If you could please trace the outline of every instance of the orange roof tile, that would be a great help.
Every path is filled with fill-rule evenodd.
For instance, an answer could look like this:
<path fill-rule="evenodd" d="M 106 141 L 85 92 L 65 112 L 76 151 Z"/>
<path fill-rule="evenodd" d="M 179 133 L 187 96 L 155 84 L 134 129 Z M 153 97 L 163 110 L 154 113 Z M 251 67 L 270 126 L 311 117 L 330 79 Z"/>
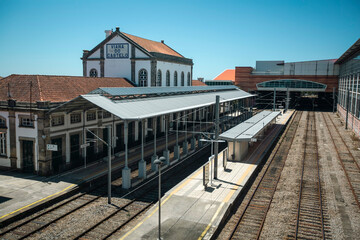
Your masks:
<path fill-rule="evenodd" d="M 192 86 L 207 86 L 205 83 L 198 80 L 192 80 Z"/>
<path fill-rule="evenodd" d="M 215 78 L 213 79 L 216 80 L 230 80 L 235 82 L 235 69 L 227 69 Z"/>
<path fill-rule="evenodd" d="M 164 54 L 171 55 L 184 58 L 183 57 L 183 56 L 165 44 L 166 43 L 158 42 L 146 39 L 132 35 L 122 32 L 125 36 L 129 38 L 136 43 L 145 49 L 149 52 L 156 52 Z"/>
<path fill-rule="evenodd" d="M 82 94 L 88 93 L 100 87 L 134 87 L 128 81 L 122 78 L 94 78 L 90 77 L 68 76 L 35 75 L 16 75 L 14 74 L 0 80 L 0 101 L 6 101 L 9 99 L 8 94 L 8 87 L 9 85 L 11 97 L 19 102 L 30 102 L 30 82 L 32 83 L 31 92 L 32 102 L 40 101 L 61 102 L 66 102 Z"/>

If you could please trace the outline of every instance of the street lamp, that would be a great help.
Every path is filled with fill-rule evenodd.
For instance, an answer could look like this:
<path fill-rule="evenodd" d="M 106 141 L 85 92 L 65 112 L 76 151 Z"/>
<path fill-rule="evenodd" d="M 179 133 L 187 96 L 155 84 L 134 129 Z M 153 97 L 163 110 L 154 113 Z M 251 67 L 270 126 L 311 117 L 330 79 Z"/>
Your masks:
<path fill-rule="evenodd" d="M 154 165 L 155 163 L 158 167 L 159 175 L 159 188 L 158 192 L 159 204 L 158 223 L 158 238 L 159 240 L 163 239 L 161 237 L 161 166 L 166 160 L 166 158 L 162 156 L 154 161 Z"/>

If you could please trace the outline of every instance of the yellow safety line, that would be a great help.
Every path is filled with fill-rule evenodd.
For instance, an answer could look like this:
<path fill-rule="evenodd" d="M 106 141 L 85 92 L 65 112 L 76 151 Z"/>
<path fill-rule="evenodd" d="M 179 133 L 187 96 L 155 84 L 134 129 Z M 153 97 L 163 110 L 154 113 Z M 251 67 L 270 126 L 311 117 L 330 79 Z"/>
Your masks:
<path fill-rule="evenodd" d="M 0 219 L 4 218 L 15 213 L 24 209 L 35 204 L 45 200 L 55 195 L 59 194 L 76 185 L 77 184 L 71 184 L 71 185 L 62 190 L 58 192 L 48 196 L 44 198 L 34 202 L 30 204 L 16 210 L 10 213 L 4 215 L 0 217 Z"/>
<path fill-rule="evenodd" d="M 240 183 L 243 182 L 243 181 L 245 178 L 249 173 L 255 166 L 254 165 L 250 165 L 247 169 L 244 174 L 242 174 L 241 178 L 237 181 L 236 185 L 232 188 L 223 201 L 224 202 L 228 202 L 232 196 L 239 187 Z"/>
<path fill-rule="evenodd" d="M 189 178 L 179 186 L 173 191 L 170 193 L 168 197 L 164 199 L 165 200 L 161 202 L 161 206 L 167 202 L 170 198 L 173 195 L 183 188 L 188 182 L 195 178 L 202 172 L 202 168 L 200 168 L 194 175 Z M 149 218 L 158 210 L 158 207 L 156 207 L 151 214 L 150 214 L 145 218 L 141 221 L 132 229 L 119 239 L 119 240 L 123 240 L 124 239 L 137 229 L 139 227 Z"/>
<path fill-rule="evenodd" d="M 205 235 L 209 229 L 219 213 L 223 206 L 225 202 L 222 202 L 218 208 L 216 212 L 212 218 L 210 222 L 202 233 L 200 237 L 199 236 L 198 240 L 201 240 Z"/>

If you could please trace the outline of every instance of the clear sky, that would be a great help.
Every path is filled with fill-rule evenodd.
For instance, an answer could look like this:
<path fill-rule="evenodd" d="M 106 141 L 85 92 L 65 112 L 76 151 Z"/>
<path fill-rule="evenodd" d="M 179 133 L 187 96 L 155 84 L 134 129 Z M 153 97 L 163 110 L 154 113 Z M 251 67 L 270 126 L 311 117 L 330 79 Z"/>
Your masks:
<path fill-rule="evenodd" d="M 81 59 L 83 49 L 90 50 L 105 38 L 104 30 L 120 27 L 120 31 L 158 41 L 162 40 L 187 58 L 192 58 L 194 62 L 193 78 L 213 79 L 224 70 L 238 66 L 255 66 L 255 60 L 273 60 L 300 61 L 339 58 L 360 36 L 360 0 L 237 0 L 233 1 L 225 0 L 208 1 L 186 0 L 175 1 L 139 0 L 110 0 L 0 0 L 0 76 L 4 77 L 13 74 L 37 74 L 82 76 L 82 63 Z"/>

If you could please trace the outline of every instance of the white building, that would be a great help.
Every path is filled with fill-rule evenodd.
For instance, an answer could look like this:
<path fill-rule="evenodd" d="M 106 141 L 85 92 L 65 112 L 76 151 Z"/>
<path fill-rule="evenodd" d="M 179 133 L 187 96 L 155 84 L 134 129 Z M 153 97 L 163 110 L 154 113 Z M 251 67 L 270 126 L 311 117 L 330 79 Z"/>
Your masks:
<path fill-rule="evenodd" d="M 138 86 L 191 86 L 193 63 L 192 59 L 186 58 L 165 44 L 164 41 L 158 42 L 142 38 L 121 32 L 118 27 L 115 32 L 109 30 L 105 31 L 107 38 L 90 51 L 84 50 L 82 59 L 83 61 L 83 76 L 88 77 L 115 77 L 126 78 Z"/>

